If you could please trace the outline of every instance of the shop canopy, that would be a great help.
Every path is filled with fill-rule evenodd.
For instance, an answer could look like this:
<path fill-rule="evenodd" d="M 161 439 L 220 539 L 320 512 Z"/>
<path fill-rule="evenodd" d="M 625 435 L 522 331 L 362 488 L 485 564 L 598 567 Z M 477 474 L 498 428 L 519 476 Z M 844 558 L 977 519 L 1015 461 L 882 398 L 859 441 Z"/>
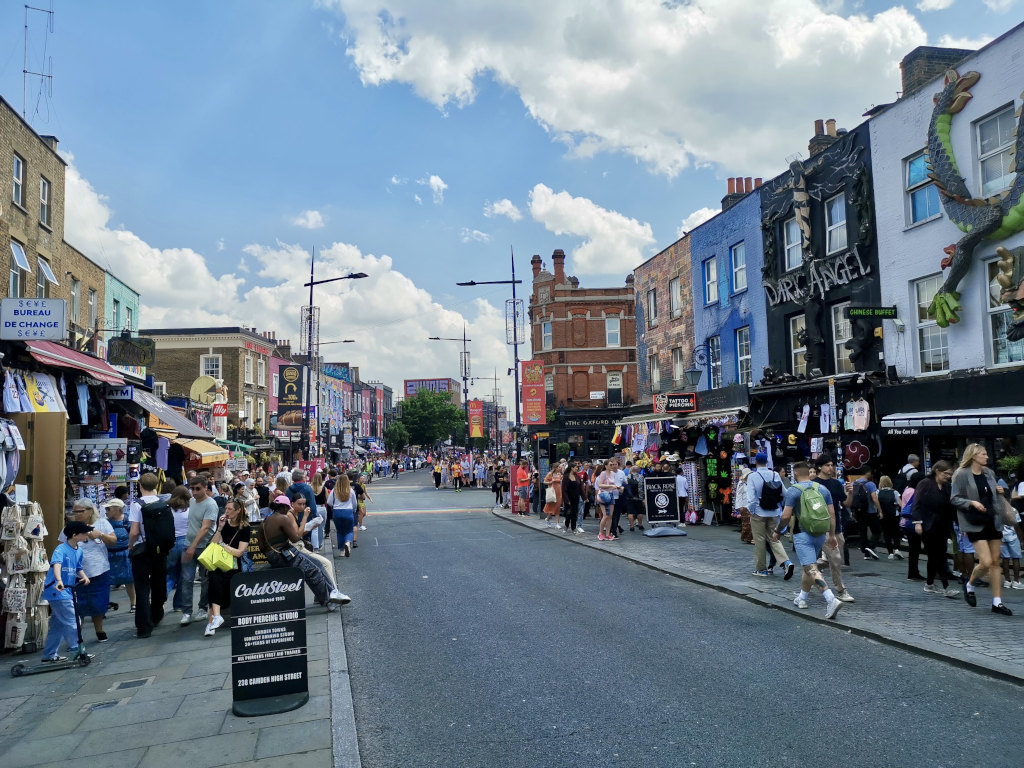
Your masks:
<path fill-rule="evenodd" d="M 973 432 L 988 431 L 994 434 L 1016 434 L 1024 432 L 1024 408 L 1007 406 L 991 408 L 957 409 L 938 411 L 896 413 L 884 416 L 881 420 L 881 428 L 887 435 L 953 433 L 959 434 L 965 429 Z"/>
<path fill-rule="evenodd" d="M 172 442 L 181 446 L 187 451 L 196 455 L 199 457 L 201 465 L 205 466 L 225 461 L 229 458 L 229 452 L 223 447 L 207 441 L 199 439 L 186 439 L 182 437 L 172 439 Z"/>
<path fill-rule="evenodd" d="M 57 343 L 48 341 L 25 341 L 26 346 L 31 356 L 37 361 L 46 365 L 73 369 L 81 371 L 98 380 L 111 385 L 124 385 L 124 379 L 122 375 L 103 360 Z"/>
<path fill-rule="evenodd" d="M 615 422 L 615 426 L 625 426 L 651 422 L 656 422 L 671 421 L 681 414 L 667 413 L 653 413 L 627 417 Z"/>
<path fill-rule="evenodd" d="M 155 395 L 133 386 L 131 400 L 155 417 L 166 426 L 156 426 L 157 431 L 172 432 L 183 438 L 213 439 L 213 435 L 192 422 L 181 413 Z"/>
<path fill-rule="evenodd" d="M 256 450 L 257 447 L 230 440 L 216 440 L 216 443 L 221 446 L 225 447 L 232 451 L 251 451 Z"/>

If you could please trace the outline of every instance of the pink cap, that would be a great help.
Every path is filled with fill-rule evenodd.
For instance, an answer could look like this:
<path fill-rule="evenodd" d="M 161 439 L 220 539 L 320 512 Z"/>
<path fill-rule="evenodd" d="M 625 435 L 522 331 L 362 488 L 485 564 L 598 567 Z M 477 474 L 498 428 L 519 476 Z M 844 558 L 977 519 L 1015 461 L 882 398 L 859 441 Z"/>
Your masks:
<path fill-rule="evenodd" d="M 291 500 L 287 496 L 283 495 L 279 495 L 273 499 L 273 504 L 282 504 L 287 506 L 291 506 Z"/>

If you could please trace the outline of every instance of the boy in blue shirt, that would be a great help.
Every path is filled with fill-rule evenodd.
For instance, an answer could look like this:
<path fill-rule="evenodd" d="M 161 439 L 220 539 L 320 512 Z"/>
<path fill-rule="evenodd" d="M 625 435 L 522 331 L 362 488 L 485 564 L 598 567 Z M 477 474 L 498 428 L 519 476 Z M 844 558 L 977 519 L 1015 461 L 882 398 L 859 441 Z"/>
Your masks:
<path fill-rule="evenodd" d="M 81 522 L 75 521 L 67 524 L 64 529 L 66 541 L 58 545 L 50 559 L 51 569 L 44 584 L 43 597 L 49 602 L 51 615 L 42 658 L 43 663 L 63 661 L 67 658 L 58 654 L 62 641 L 66 641 L 71 655 L 78 655 L 79 635 L 71 589 L 76 584 L 76 578 L 84 585 L 88 585 L 89 581 L 81 567 L 83 554 L 79 546 L 86 541 L 93 527 Z"/>

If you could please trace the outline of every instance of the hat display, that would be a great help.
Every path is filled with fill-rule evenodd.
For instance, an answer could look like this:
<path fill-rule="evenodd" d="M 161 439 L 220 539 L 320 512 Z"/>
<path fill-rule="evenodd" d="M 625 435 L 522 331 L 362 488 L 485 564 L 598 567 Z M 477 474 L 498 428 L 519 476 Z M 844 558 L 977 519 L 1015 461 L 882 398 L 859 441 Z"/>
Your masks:
<path fill-rule="evenodd" d="M 94 527 L 78 521 L 74 521 L 66 524 L 63 530 L 65 537 L 69 539 L 75 535 L 86 534 L 92 531 Z"/>
<path fill-rule="evenodd" d="M 680 457 L 678 453 L 672 453 L 662 457 L 662 461 L 672 462 L 673 463 L 677 463 L 680 461 Z"/>

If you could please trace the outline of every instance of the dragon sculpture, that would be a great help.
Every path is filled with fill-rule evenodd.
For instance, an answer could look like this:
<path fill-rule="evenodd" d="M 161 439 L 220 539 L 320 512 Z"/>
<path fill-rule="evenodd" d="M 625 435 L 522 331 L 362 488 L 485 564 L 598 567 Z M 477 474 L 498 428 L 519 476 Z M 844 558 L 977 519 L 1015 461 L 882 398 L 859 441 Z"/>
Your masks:
<path fill-rule="evenodd" d="M 958 169 L 951 142 L 951 129 L 954 116 L 963 110 L 972 97 L 970 89 L 981 77 L 980 73 L 972 71 L 960 75 L 955 69 L 946 71 L 943 90 L 934 97 L 935 104 L 929 124 L 927 143 L 928 176 L 936 183 L 946 215 L 965 234 L 958 242 L 943 249 L 948 256 L 941 261 L 942 268 L 950 268 L 948 276 L 927 310 L 941 328 L 959 322 L 960 298 L 957 288 L 969 270 L 975 249 L 983 240 L 998 241 L 1024 230 L 1024 131 L 1021 127 L 1022 110 L 1018 109 L 1015 115 L 1018 119 L 1011 155 L 1011 170 L 1015 175 L 1009 190 L 988 198 L 973 197 Z"/>

